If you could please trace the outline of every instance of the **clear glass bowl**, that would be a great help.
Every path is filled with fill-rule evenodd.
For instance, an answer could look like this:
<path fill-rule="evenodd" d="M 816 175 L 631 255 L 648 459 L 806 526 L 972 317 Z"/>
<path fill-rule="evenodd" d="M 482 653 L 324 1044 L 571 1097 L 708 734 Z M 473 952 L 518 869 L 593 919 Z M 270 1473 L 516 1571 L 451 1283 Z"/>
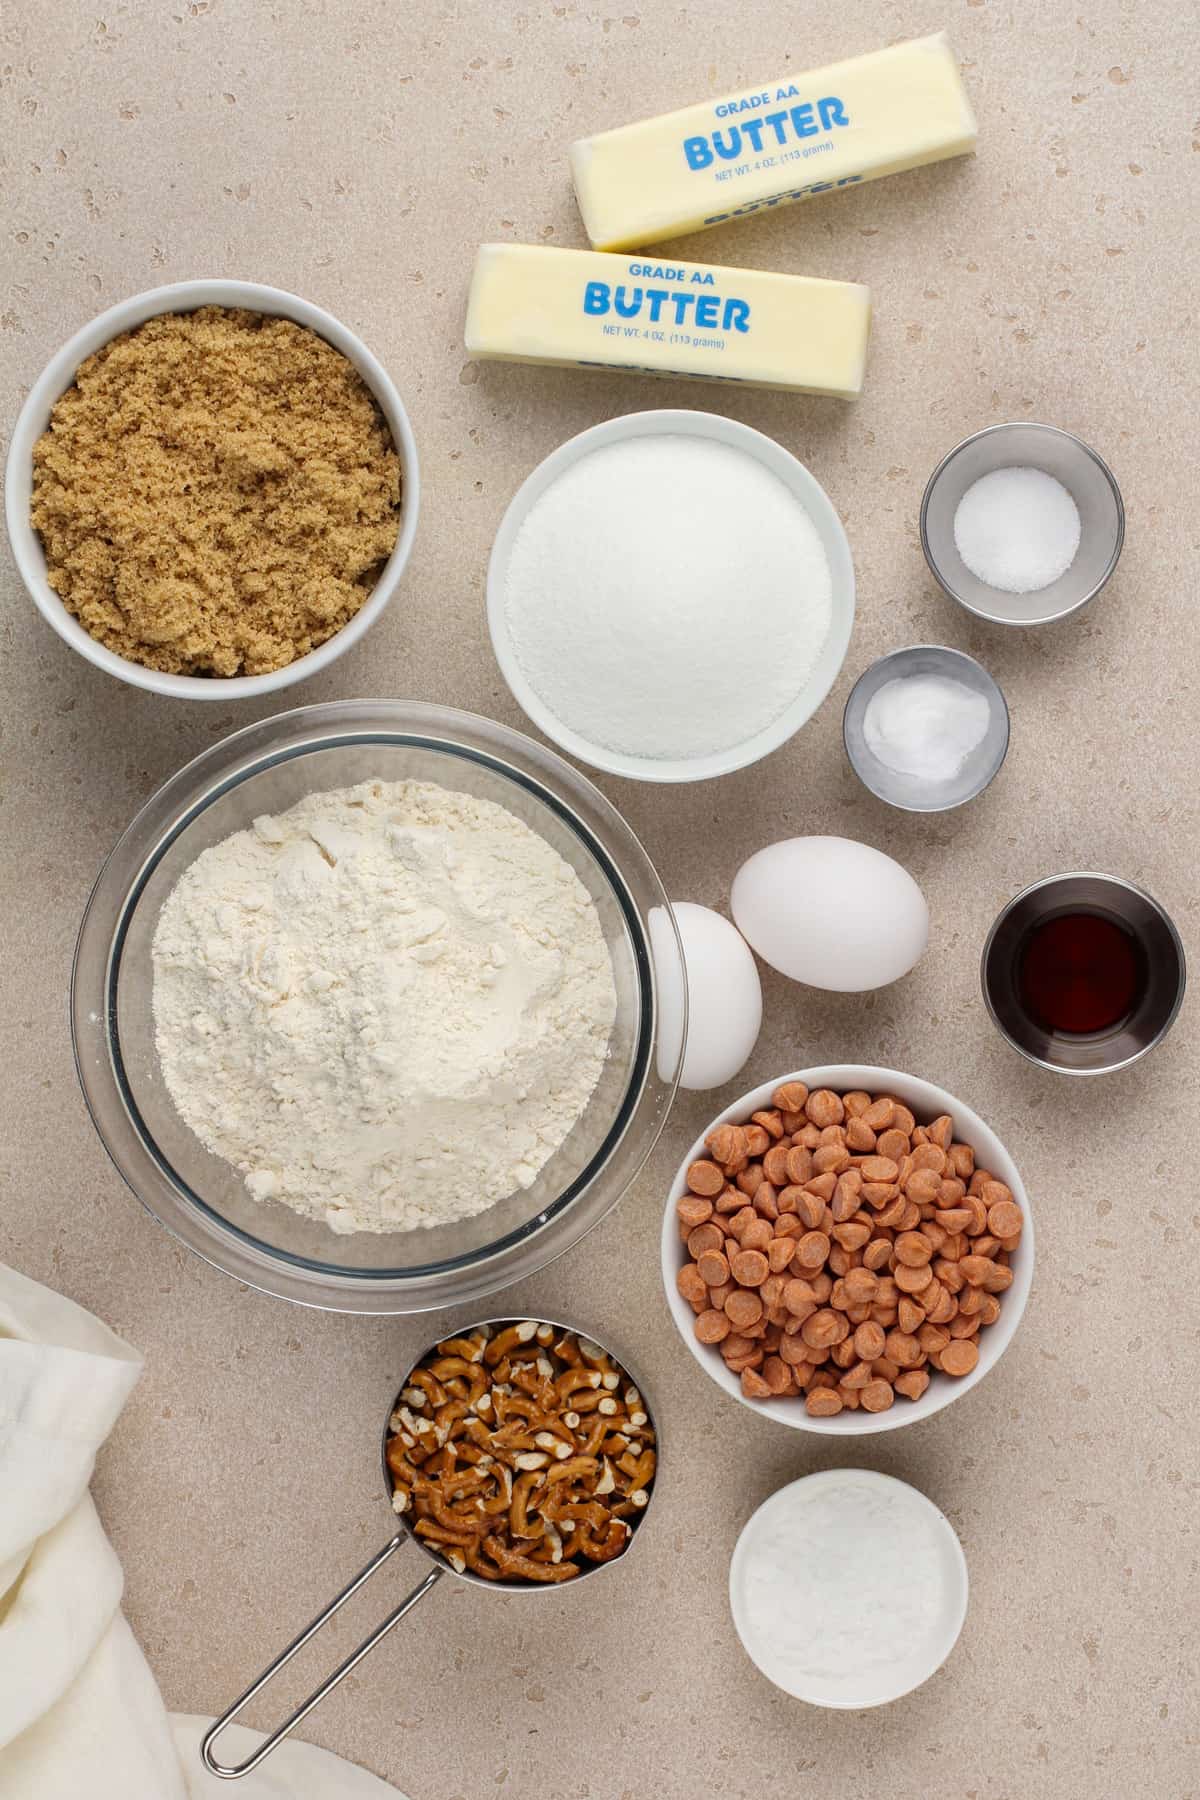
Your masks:
<path fill-rule="evenodd" d="M 82 920 L 72 976 L 71 1016 L 77 1071 L 93 1121 L 119 1172 L 151 1214 L 205 1260 L 258 1290 L 310 1305 L 349 1312 L 404 1314 L 473 1300 L 530 1274 L 573 1245 L 611 1209 L 649 1156 L 674 1097 L 682 1054 L 682 1033 L 666 1056 L 659 1040 L 661 982 L 674 1005 L 686 991 L 681 949 L 665 892 L 640 843 L 600 791 L 554 753 L 499 724 L 465 713 L 412 702 L 361 701 L 300 708 L 241 730 L 189 763 L 147 803 L 115 846 L 96 882 Z M 161 905 L 194 857 L 263 813 L 279 813 L 308 795 L 369 779 L 429 781 L 496 802 L 523 819 L 569 861 L 595 901 L 611 955 L 617 994 L 617 1016 L 602 1077 L 584 1114 L 530 1189 L 512 1194 L 474 1218 L 439 1227 L 341 1236 L 279 1204 L 254 1202 L 234 1167 L 205 1150 L 178 1115 L 162 1080 L 153 1036 L 151 944 Z M 662 909 L 671 930 L 657 930 L 652 956 L 647 922 L 651 909 Z"/>

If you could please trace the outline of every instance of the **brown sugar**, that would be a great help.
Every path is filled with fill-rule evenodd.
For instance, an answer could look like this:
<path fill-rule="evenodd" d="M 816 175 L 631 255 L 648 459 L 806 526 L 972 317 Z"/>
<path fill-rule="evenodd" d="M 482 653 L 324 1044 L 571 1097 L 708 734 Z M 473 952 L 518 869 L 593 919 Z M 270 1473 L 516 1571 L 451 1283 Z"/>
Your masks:
<path fill-rule="evenodd" d="M 33 454 L 32 522 L 44 545 L 49 583 L 88 632 L 116 654 L 158 671 L 227 677 L 271 672 L 314 650 L 349 622 L 367 598 L 398 537 L 401 501 L 401 468 L 385 422 L 364 380 L 345 356 L 304 326 L 249 311 L 207 307 L 190 313 L 159 315 L 89 356 L 55 407 Z"/>

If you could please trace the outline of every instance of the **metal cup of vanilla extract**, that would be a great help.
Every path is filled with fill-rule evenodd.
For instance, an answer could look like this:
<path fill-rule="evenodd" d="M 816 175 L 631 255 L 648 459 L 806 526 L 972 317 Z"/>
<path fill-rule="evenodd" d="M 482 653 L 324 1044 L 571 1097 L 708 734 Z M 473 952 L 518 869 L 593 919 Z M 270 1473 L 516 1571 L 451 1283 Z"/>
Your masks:
<path fill-rule="evenodd" d="M 993 925 L 984 946 L 981 969 L 983 996 L 991 1017 L 1007 1041 L 1030 1061 L 1053 1071 L 1077 1075 L 1105 1074 L 1131 1065 L 1164 1039 L 1180 1010 L 1186 985 L 1185 955 L 1179 934 L 1167 913 L 1148 893 L 1122 878 L 1094 872 L 1075 872 L 1043 879 L 1022 890 L 1006 906 Z"/>

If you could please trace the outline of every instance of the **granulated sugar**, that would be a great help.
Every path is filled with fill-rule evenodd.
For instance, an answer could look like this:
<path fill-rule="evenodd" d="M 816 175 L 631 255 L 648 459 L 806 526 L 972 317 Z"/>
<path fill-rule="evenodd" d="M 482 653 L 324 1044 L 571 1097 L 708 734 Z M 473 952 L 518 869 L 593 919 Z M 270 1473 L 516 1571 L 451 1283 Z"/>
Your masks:
<path fill-rule="evenodd" d="M 1016 594 L 1034 593 L 1052 585 L 1070 568 L 1080 545 L 1081 523 L 1077 506 L 1069 490 L 1045 471 L 1034 467 L 1003 467 L 982 476 L 963 494 L 954 516 L 954 541 L 963 563 L 978 580 L 1000 591 Z"/>
<path fill-rule="evenodd" d="M 805 686 L 828 636 L 832 617 L 832 578 L 822 543 L 807 510 L 776 475 L 751 454 L 707 438 L 665 433 L 604 446 L 571 465 L 532 506 L 514 541 L 503 598 L 512 646 L 525 679 L 560 723 L 608 751 L 650 759 L 691 759 L 731 749 L 772 724 Z"/>

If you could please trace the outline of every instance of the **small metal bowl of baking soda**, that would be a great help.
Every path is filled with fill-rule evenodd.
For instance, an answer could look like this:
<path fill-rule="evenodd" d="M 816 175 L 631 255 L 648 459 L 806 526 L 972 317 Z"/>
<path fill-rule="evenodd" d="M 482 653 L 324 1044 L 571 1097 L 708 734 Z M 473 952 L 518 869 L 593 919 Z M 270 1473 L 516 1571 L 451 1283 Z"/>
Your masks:
<path fill-rule="evenodd" d="M 965 653 L 945 646 L 925 645 L 897 649 L 868 666 L 849 695 L 843 718 L 843 739 L 851 767 L 871 793 L 891 806 L 913 812 L 938 812 L 961 806 L 981 793 L 1000 771 L 1008 749 L 1010 731 L 1008 710 L 1002 691 L 987 670 Z"/>

